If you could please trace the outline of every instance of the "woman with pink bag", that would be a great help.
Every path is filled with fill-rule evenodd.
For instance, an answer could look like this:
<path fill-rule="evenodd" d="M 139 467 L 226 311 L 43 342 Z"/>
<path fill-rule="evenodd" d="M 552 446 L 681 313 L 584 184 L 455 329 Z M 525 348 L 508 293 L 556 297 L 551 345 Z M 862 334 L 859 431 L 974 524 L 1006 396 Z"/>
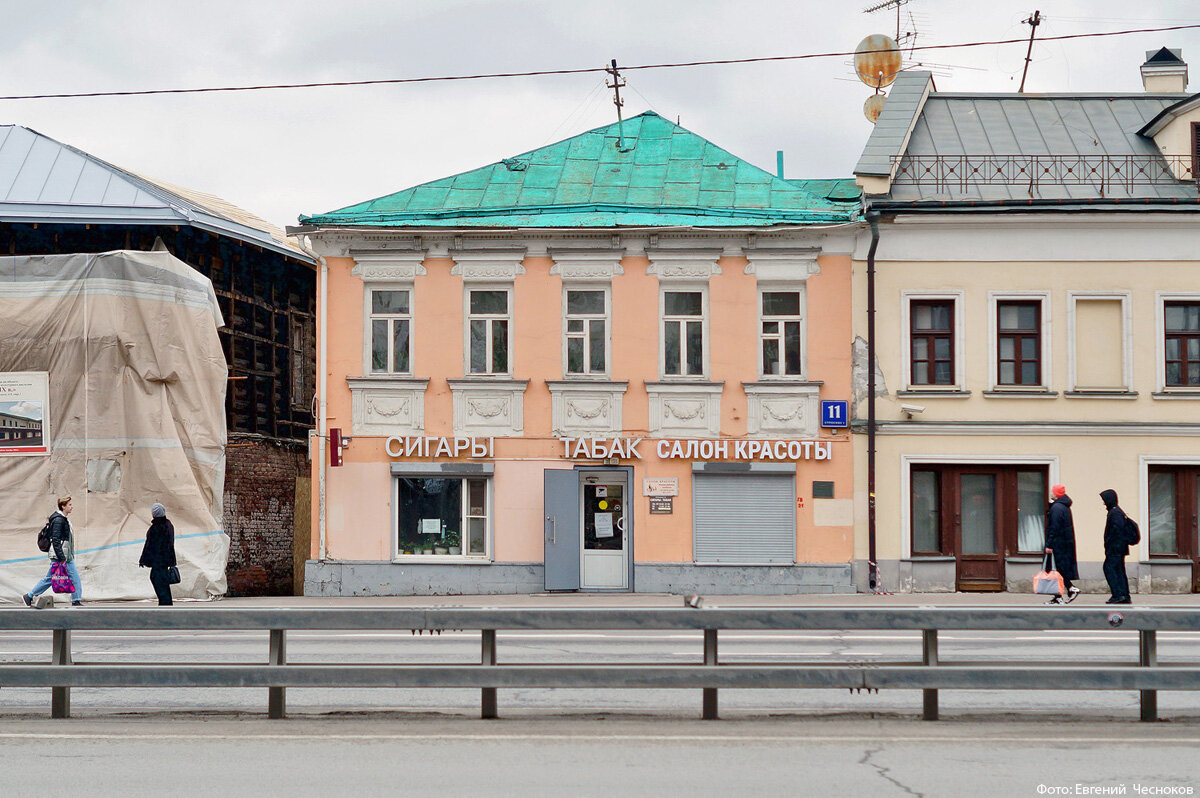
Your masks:
<path fill-rule="evenodd" d="M 1063 604 L 1072 602 L 1081 591 L 1071 583 L 1079 577 L 1076 556 L 1076 544 L 1071 507 L 1072 502 L 1063 485 L 1054 485 L 1051 490 L 1053 500 L 1046 513 L 1044 550 L 1046 554 L 1052 555 L 1053 568 L 1061 575 L 1065 594 L 1054 595 L 1047 603 L 1052 604 Z"/>
<path fill-rule="evenodd" d="M 49 554 L 51 561 L 50 571 L 27 593 L 21 596 L 26 606 L 34 606 L 34 600 L 51 586 L 56 579 L 61 580 L 61 571 L 65 571 L 71 582 L 71 605 L 77 607 L 82 605 L 81 579 L 74 562 L 74 548 L 73 531 L 68 517 L 73 509 L 72 496 L 63 496 L 58 499 L 57 504 L 58 509 L 49 518 L 51 546 Z M 48 606 L 51 602 L 37 601 L 37 608 Z"/>

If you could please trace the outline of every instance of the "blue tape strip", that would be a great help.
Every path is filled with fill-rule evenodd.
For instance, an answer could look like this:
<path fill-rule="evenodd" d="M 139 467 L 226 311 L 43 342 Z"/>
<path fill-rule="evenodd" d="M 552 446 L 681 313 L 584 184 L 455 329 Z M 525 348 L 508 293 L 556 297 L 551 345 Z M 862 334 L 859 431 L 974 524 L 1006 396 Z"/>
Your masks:
<path fill-rule="evenodd" d="M 88 553 L 125 546 L 143 544 L 144 540 L 134 540 L 121 542 L 93 548 L 76 550 L 76 554 Z M 48 560 L 48 555 L 44 554 L 40 556 L 5 560 L 0 560 L 0 566 L 5 565 Z M 221 530 L 207 532 L 195 533 L 177 536 L 176 540 L 226 534 Z"/>

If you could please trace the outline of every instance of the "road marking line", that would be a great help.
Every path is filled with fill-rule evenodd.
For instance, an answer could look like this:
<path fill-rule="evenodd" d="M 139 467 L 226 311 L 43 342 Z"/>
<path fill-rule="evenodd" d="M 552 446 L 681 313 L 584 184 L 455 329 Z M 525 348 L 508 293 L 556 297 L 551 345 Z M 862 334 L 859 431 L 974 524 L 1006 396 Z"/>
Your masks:
<path fill-rule="evenodd" d="M 318 738 L 294 734 L 262 734 L 239 731 L 234 734 L 118 734 L 11 732 L 0 733 L 0 740 L 110 740 L 117 741 L 142 740 L 159 742 L 169 740 L 192 741 L 227 741 L 235 744 L 247 740 L 297 741 L 318 744 L 331 740 L 354 741 L 482 741 L 486 742 L 533 741 L 551 741 L 626 742 L 630 741 L 707 742 L 825 743 L 902 744 L 949 743 L 1011 744 L 1029 745 L 1029 736 L 998 737 L 990 735 L 973 737 L 955 736 L 931 736 L 892 738 L 882 742 L 878 735 L 815 736 L 809 735 L 778 736 L 768 735 L 681 735 L 627 734 L 599 735 L 580 733 L 576 735 L 550 734 L 450 734 L 444 733 L 422 734 L 363 733 L 355 734 L 319 734 Z M 1055 743 L 1069 742 L 1091 744 L 1169 744 L 1194 745 L 1200 742 L 1200 737 L 1077 737 L 1055 736 Z"/>

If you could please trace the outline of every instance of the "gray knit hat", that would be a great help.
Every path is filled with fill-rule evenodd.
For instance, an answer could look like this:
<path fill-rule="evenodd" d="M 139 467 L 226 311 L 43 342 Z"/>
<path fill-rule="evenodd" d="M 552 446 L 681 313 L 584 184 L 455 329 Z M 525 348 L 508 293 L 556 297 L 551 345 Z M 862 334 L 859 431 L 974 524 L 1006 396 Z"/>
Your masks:
<path fill-rule="evenodd" d="M 151 511 L 153 518 L 164 518 L 166 514 L 166 508 L 160 503 L 156 503 L 152 505 Z"/>

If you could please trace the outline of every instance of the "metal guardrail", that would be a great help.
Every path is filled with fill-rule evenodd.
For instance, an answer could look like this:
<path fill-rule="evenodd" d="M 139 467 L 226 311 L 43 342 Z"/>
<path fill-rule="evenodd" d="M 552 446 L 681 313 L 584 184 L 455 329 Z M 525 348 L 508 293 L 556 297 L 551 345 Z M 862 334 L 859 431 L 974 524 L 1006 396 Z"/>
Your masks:
<path fill-rule="evenodd" d="M 481 717 L 498 718 L 497 688 L 701 688 L 703 719 L 717 719 L 720 688 L 774 688 L 922 689 L 924 719 L 938 719 L 938 689 L 1026 689 L 1139 690 L 1142 721 L 1157 720 L 1157 690 L 1200 690 L 1200 663 L 1158 664 L 1157 632 L 1200 631 L 1200 609 L 1131 609 L 1115 612 L 1106 609 L 1044 607 L 1025 609 L 953 608 L 455 609 L 130 609 L 102 608 L 62 611 L 0 610 L 0 631 L 45 630 L 52 632 L 49 664 L 0 663 L 0 687 L 52 687 L 51 717 L 69 718 L 71 687 L 267 687 L 269 718 L 285 717 L 287 687 L 481 688 Z M 496 631 L 539 630 L 703 631 L 703 664 L 535 665 L 498 663 Z M 921 661 L 883 662 L 720 664 L 717 633 L 722 630 L 862 630 L 921 631 Z M 479 630 L 482 654 L 478 664 L 288 664 L 286 649 L 287 630 L 424 631 Z M 195 631 L 259 630 L 269 633 L 266 664 L 77 663 L 72 656 L 71 633 L 84 630 Z M 1117 629 L 1139 633 L 1139 657 L 1136 661 L 1062 665 L 980 662 L 939 659 L 938 633 L 945 630 L 1032 631 L 1111 631 Z"/>

